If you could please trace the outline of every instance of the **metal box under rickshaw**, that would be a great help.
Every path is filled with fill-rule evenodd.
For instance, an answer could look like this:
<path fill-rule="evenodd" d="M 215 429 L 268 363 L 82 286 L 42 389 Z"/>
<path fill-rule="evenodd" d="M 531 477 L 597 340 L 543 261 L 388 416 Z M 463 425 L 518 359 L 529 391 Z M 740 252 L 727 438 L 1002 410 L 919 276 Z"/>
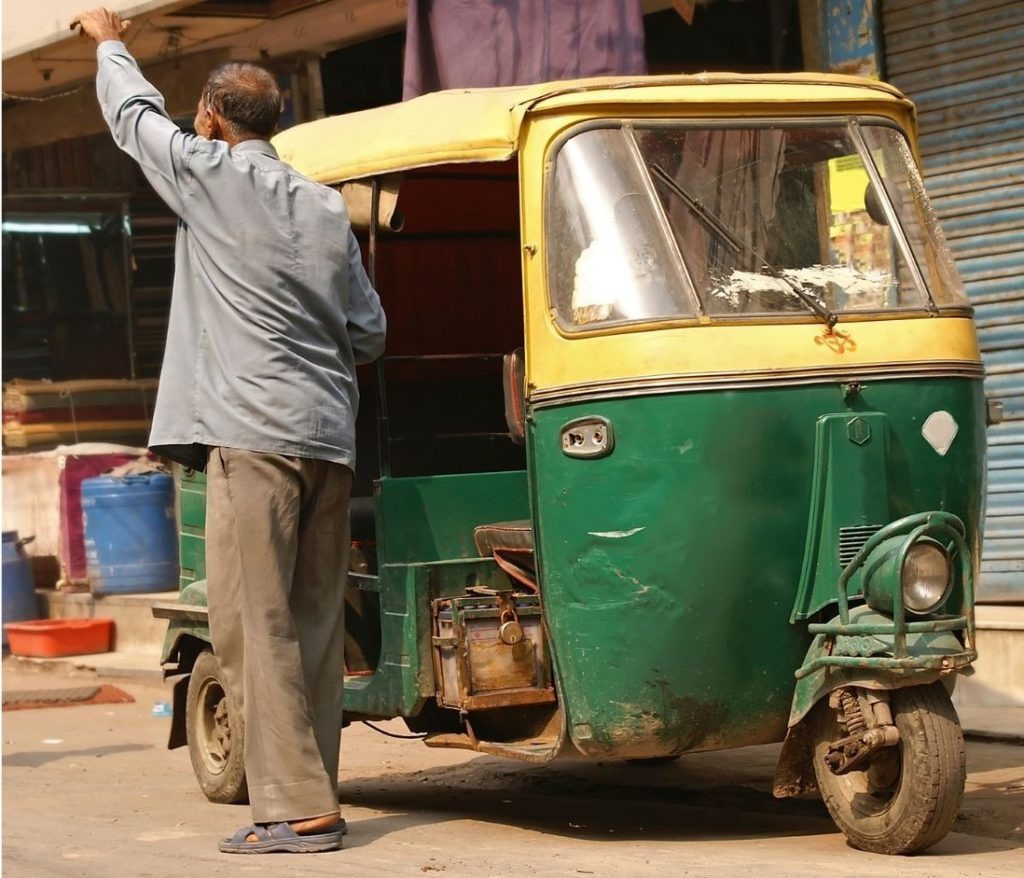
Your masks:
<path fill-rule="evenodd" d="M 437 698 L 440 705 L 465 711 L 554 702 L 555 698 L 545 640 L 540 603 L 537 597 L 497 595 L 493 597 L 471 596 L 433 601 L 434 628 L 432 640 L 434 667 L 439 686 Z"/>

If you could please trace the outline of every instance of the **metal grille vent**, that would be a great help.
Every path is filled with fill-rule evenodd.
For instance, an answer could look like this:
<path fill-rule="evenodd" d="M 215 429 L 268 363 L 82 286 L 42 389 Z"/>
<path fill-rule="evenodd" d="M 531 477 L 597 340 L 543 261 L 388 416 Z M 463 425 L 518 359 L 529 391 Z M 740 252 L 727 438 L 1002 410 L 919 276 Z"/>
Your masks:
<path fill-rule="evenodd" d="M 838 549 L 840 566 L 844 568 L 851 562 L 870 537 L 880 530 L 881 526 L 871 525 L 858 526 L 840 528 Z"/>

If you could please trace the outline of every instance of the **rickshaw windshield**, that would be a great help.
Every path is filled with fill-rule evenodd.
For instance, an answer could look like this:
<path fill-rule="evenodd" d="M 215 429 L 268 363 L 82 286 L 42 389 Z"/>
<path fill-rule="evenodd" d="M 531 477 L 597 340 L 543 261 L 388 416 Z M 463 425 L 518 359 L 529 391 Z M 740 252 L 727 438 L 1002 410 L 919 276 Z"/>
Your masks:
<path fill-rule="evenodd" d="M 849 313 L 931 309 L 968 303 L 903 134 L 885 124 L 839 121 L 789 126 L 710 127 L 652 122 L 583 130 L 566 140 L 557 153 L 547 207 L 547 261 L 552 302 L 560 323 L 568 329 L 589 329 L 612 324 L 694 318 L 703 313 L 712 318 L 809 314 L 830 323 Z"/>

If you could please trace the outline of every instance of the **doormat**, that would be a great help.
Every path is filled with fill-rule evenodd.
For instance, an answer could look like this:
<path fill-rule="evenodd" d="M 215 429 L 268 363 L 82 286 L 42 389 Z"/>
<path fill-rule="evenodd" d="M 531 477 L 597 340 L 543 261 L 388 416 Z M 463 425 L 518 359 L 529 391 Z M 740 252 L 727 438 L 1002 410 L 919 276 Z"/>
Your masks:
<path fill-rule="evenodd" d="M 40 708 L 63 707 L 91 704 L 129 703 L 135 700 L 131 695 L 112 685 L 104 684 L 79 687 L 54 689 L 11 691 L 3 691 L 2 706 L 3 711 Z"/>

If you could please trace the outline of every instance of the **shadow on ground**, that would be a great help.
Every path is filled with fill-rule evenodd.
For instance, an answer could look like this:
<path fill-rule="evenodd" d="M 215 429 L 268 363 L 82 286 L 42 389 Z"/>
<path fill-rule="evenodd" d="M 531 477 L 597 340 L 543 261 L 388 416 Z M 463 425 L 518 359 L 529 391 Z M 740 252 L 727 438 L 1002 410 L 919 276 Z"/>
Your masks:
<path fill-rule="evenodd" d="M 406 826 L 434 822 L 438 813 L 485 821 L 588 840 L 658 839 L 665 840 L 721 839 L 825 834 L 836 830 L 819 800 L 775 800 L 768 791 L 737 785 L 687 787 L 679 767 L 600 766 L 574 762 L 570 767 L 517 767 L 509 771 L 507 763 L 483 757 L 461 765 L 400 774 L 356 778 L 342 784 L 339 793 L 343 805 L 402 812 L 396 819 Z M 381 819 L 380 835 L 398 828 Z"/>
<path fill-rule="evenodd" d="M 717 785 L 710 777 L 717 761 L 688 767 L 686 758 L 673 765 L 653 767 L 573 762 L 541 766 L 510 766 L 507 762 L 482 756 L 462 765 L 347 780 L 338 790 L 342 805 L 397 812 L 393 815 L 359 823 L 362 844 L 401 829 L 451 819 L 473 819 L 589 841 L 648 840 L 679 841 L 748 839 L 831 834 L 838 832 L 819 798 L 775 799 L 770 792 L 770 773 L 756 781 L 728 775 Z M 960 844 L 940 844 L 934 853 L 944 855 L 973 854 L 1024 847 L 1024 782 L 971 784 L 954 831 L 967 834 Z M 1006 755 L 992 754 L 998 761 Z"/>
<path fill-rule="evenodd" d="M 60 750 L 56 748 L 43 751 L 24 751 L 6 754 L 2 758 L 3 767 L 24 767 L 33 768 L 40 767 L 59 760 L 90 757 L 99 758 L 121 753 L 149 750 L 153 749 L 151 745 L 133 744 L 119 744 L 79 750 Z"/>

